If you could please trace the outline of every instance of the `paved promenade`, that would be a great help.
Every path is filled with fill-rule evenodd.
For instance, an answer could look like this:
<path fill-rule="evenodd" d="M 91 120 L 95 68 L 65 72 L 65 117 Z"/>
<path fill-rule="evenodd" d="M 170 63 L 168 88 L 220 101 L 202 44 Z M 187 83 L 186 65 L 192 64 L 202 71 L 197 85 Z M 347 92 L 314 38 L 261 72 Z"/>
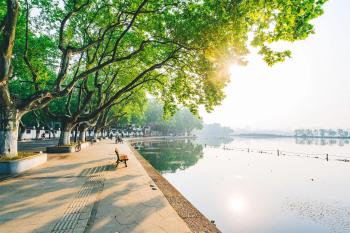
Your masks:
<path fill-rule="evenodd" d="M 178 215 L 152 181 L 126 144 L 118 145 L 121 152 L 128 154 L 130 160 L 126 169 L 121 163 L 116 171 L 114 166 L 115 158 L 114 150 L 115 144 L 109 140 L 98 143 L 78 153 L 54 155 L 49 155 L 49 161 L 44 165 L 31 170 L 20 176 L 0 182 L 0 232 L 12 233 L 41 232 L 72 232 L 76 233 L 91 232 L 111 233 L 138 232 L 174 232 L 178 233 L 190 231 L 185 223 Z"/>

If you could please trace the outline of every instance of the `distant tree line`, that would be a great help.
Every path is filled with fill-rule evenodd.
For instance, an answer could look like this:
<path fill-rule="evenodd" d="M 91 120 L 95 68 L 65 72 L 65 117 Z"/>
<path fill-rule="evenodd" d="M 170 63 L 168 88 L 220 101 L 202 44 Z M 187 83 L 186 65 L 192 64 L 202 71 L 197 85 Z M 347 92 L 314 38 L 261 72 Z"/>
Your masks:
<path fill-rule="evenodd" d="M 350 142 L 349 138 L 330 138 L 312 137 L 297 137 L 295 138 L 295 142 L 296 144 L 311 145 L 322 145 L 320 146 L 327 145 L 336 145 L 341 146 L 348 145 Z"/>
<path fill-rule="evenodd" d="M 194 129 L 201 129 L 203 126 L 202 120 L 197 116 L 194 115 L 189 109 L 185 108 L 181 108 L 176 112 L 174 116 L 169 116 L 167 117 L 164 113 L 164 104 L 161 103 L 155 100 L 149 100 L 146 104 L 144 103 L 142 111 L 135 111 L 122 117 L 119 122 L 119 126 L 134 124 L 143 127 L 148 127 L 151 133 L 158 135 L 190 135 Z"/>
<path fill-rule="evenodd" d="M 226 137 L 232 135 L 234 131 L 230 127 L 226 127 L 222 126 L 218 123 L 215 123 L 211 124 L 205 124 L 201 130 L 195 133 L 198 134 L 196 135 L 207 137 L 207 136 L 212 137 Z"/>
<path fill-rule="evenodd" d="M 295 136 L 298 137 L 308 137 L 327 138 L 349 138 L 350 136 L 350 129 L 298 129 L 296 130 L 295 131 Z"/>

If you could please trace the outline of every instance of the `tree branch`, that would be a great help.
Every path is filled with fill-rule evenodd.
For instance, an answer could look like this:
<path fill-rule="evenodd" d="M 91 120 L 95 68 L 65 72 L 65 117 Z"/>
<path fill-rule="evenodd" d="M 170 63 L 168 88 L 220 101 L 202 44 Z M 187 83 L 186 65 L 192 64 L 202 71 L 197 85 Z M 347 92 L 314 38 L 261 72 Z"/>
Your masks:
<path fill-rule="evenodd" d="M 143 1 L 139 6 L 138 8 L 133 15 L 133 16 L 130 22 L 126 28 L 121 34 L 116 41 L 114 46 L 113 53 L 112 57 L 115 58 L 117 50 L 117 48 L 119 44 L 128 31 L 129 31 L 136 19 L 142 9 L 146 4 L 149 1 L 147 0 L 143 0 Z"/>
<path fill-rule="evenodd" d="M 111 106 L 115 100 L 122 96 L 125 92 L 133 90 L 130 88 L 135 84 L 143 77 L 149 73 L 155 70 L 160 68 L 165 64 L 171 59 L 175 56 L 174 55 L 182 48 L 176 48 L 172 53 L 168 55 L 168 57 L 161 62 L 155 64 L 151 66 L 147 69 L 142 72 L 138 75 L 130 82 L 125 86 L 118 91 L 103 104 L 98 108 L 94 111 L 89 115 L 95 115 L 102 111 L 103 110 Z"/>
<path fill-rule="evenodd" d="M 77 9 L 76 6 L 76 1 L 74 1 L 73 11 L 68 12 L 61 22 L 59 32 L 59 44 L 58 46 L 61 51 L 63 52 L 67 49 L 64 47 L 64 30 L 67 23 L 70 18 L 75 14 L 81 10 L 86 6 L 90 4 L 90 0 L 87 0 L 84 4 L 80 5 Z"/>
<path fill-rule="evenodd" d="M 94 67 L 83 72 L 75 77 L 72 82 L 74 82 L 80 79 L 85 77 L 90 74 L 95 72 L 113 63 L 122 61 L 130 59 L 136 55 L 144 50 L 146 44 L 147 44 L 153 41 L 147 40 L 143 41 L 142 41 L 138 49 L 123 57 L 112 58 Z"/>
<path fill-rule="evenodd" d="M 70 117 L 71 115 L 72 117 L 72 114 L 70 108 L 71 104 L 70 106 L 71 103 L 72 95 L 74 91 L 73 91 L 69 93 L 68 98 L 66 105 L 66 111 Z"/>
<path fill-rule="evenodd" d="M 12 74 L 13 68 L 12 64 L 11 64 L 13 52 L 13 48 L 15 39 L 16 30 L 19 7 L 18 0 L 7 0 L 7 11 L 2 31 L 3 31 L 2 35 L 2 39 L 0 39 L 0 102 L 2 107 L 13 105 L 8 86 L 8 81 Z"/>
<path fill-rule="evenodd" d="M 29 16 L 30 12 L 29 11 L 29 7 L 28 0 L 25 0 L 26 8 L 26 23 L 25 42 L 25 48 L 23 56 L 25 63 L 29 69 L 31 73 L 34 86 L 36 92 L 40 91 L 39 90 L 39 85 L 37 82 L 37 78 L 38 76 L 36 71 L 29 60 L 28 55 L 28 49 L 29 31 Z"/>
<path fill-rule="evenodd" d="M 63 115 L 59 115 L 55 114 L 51 111 L 49 106 L 48 105 L 43 108 L 43 113 L 48 117 L 55 120 L 59 121 L 63 121 L 68 119 L 69 117 L 70 116 Z"/>

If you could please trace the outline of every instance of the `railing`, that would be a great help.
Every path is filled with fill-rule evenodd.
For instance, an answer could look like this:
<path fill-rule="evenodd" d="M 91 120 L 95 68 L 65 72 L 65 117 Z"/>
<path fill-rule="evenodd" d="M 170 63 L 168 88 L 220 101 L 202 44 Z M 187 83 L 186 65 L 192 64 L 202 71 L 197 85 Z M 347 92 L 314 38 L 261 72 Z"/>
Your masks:
<path fill-rule="evenodd" d="M 318 159 L 329 161 L 330 160 L 345 162 L 350 162 L 350 156 L 337 155 L 333 154 L 323 153 L 312 153 L 294 152 L 279 150 L 280 149 L 275 150 L 257 149 L 253 148 L 233 147 L 228 147 L 224 146 L 223 149 L 226 150 L 232 150 L 250 153 L 257 153 L 263 155 L 287 156 L 289 156 L 300 157 Z"/>

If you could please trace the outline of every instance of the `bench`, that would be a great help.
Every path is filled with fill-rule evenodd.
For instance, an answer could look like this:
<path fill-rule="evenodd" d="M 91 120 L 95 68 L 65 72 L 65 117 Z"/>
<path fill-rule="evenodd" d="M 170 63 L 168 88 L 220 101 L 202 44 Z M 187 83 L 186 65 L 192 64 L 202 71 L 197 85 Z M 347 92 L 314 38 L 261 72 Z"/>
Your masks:
<path fill-rule="evenodd" d="M 118 148 L 115 148 L 115 152 L 117 156 L 116 165 L 117 168 L 119 166 L 117 165 L 121 162 L 124 162 L 125 163 L 125 167 L 127 167 L 128 156 L 124 154 L 119 154 L 118 150 L 116 149 Z"/>

